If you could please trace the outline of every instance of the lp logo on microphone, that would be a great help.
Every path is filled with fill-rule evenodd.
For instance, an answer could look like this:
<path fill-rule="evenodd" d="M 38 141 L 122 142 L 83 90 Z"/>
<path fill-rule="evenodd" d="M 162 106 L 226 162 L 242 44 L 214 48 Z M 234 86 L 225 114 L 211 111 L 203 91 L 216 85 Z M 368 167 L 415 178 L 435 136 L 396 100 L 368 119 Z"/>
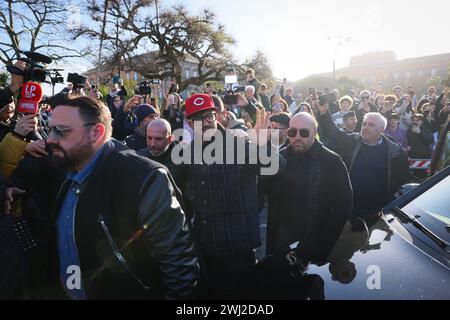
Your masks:
<path fill-rule="evenodd" d="M 36 96 L 35 91 L 36 93 L 36 86 L 33 84 L 27 84 L 29 85 L 25 86 L 25 98 L 27 99 L 31 99 L 35 97 Z"/>

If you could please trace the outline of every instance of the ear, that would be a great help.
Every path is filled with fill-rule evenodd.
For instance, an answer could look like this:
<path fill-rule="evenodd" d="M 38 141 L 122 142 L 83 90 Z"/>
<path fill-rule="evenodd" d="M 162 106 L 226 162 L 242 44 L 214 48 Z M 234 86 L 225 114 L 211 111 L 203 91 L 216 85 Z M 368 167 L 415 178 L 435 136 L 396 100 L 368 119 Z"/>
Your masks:
<path fill-rule="evenodd" d="M 168 141 L 170 145 L 175 139 L 175 136 L 174 135 L 170 135 L 168 138 Z"/>
<path fill-rule="evenodd" d="M 104 125 L 99 123 L 92 129 L 91 133 L 91 137 L 94 143 L 98 143 L 105 135 L 106 131 L 106 129 Z"/>

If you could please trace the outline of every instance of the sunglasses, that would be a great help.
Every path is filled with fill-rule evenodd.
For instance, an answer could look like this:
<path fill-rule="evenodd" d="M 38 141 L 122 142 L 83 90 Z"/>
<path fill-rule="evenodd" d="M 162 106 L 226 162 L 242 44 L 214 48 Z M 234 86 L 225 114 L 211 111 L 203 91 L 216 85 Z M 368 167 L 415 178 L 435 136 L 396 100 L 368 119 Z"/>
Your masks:
<path fill-rule="evenodd" d="M 64 138 L 65 134 L 71 131 L 76 128 L 65 128 L 61 126 L 57 125 L 58 126 L 48 126 L 48 135 L 54 134 L 58 139 L 60 139 Z M 97 124 L 95 123 L 87 123 L 83 125 L 79 127 L 82 127 L 94 126 Z"/>
<path fill-rule="evenodd" d="M 287 136 L 292 138 L 297 136 L 297 132 L 299 132 L 300 136 L 304 138 L 308 138 L 310 135 L 310 130 L 306 128 L 301 129 L 299 130 L 295 128 L 289 128 L 289 130 L 287 132 Z"/>
<path fill-rule="evenodd" d="M 217 120 L 217 114 L 215 113 L 209 113 L 211 114 L 207 114 L 202 117 L 196 116 L 194 116 L 190 119 L 193 121 L 205 121 L 209 123 L 211 123 Z"/>

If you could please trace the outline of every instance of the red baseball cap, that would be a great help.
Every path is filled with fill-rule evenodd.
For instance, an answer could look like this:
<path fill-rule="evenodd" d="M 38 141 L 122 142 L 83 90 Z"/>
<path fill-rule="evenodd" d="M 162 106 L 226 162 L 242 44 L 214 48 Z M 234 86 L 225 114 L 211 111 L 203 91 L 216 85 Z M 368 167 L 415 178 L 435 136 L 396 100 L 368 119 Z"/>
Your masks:
<path fill-rule="evenodd" d="M 186 100 L 185 105 L 186 117 L 189 118 L 194 114 L 206 110 L 216 110 L 216 108 L 213 100 L 210 95 L 204 94 L 194 94 Z"/>

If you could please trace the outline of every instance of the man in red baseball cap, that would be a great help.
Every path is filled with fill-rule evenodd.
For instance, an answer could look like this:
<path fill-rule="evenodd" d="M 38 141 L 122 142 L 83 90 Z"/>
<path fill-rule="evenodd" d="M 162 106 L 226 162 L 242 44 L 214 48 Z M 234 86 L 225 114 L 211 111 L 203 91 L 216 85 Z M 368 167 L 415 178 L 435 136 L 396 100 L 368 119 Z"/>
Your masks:
<path fill-rule="evenodd" d="M 247 138 L 237 136 L 228 131 L 219 121 L 218 113 L 223 112 L 221 106 L 214 103 L 215 98 L 205 94 L 194 94 L 185 101 L 185 112 L 191 126 L 194 126 L 194 140 L 183 149 L 192 161 L 181 162 L 179 186 L 183 193 L 193 221 L 194 234 L 208 279 L 200 298 L 217 299 L 236 299 L 241 292 L 239 288 L 256 263 L 254 248 L 260 247 L 259 212 L 257 176 L 262 163 L 258 157 L 256 166 L 250 162 L 257 149 Z M 256 137 L 260 129 L 267 129 L 268 115 L 263 111 L 258 111 L 254 130 Z M 201 150 L 201 162 L 196 161 L 197 150 Z M 259 143 L 267 145 L 267 138 L 263 138 Z M 202 143 L 197 149 L 200 138 Z M 213 136 L 215 142 L 209 142 Z M 244 158 L 244 163 L 238 160 Z"/>
<path fill-rule="evenodd" d="M 185 101 L 185 107 L 186 117 L 190 120 L 189 123 L 192 128 L 194 128 L 194 122 L 201 121 L 202 123 L 202 137 L 205 138 L 205 132 L 208 130 L 212 130 L 208 132 L 208 137 L 213 136 L 217 129 L 217 110 L 214 103 L 213 99 L 207 94 L 194 94 Z"/>

